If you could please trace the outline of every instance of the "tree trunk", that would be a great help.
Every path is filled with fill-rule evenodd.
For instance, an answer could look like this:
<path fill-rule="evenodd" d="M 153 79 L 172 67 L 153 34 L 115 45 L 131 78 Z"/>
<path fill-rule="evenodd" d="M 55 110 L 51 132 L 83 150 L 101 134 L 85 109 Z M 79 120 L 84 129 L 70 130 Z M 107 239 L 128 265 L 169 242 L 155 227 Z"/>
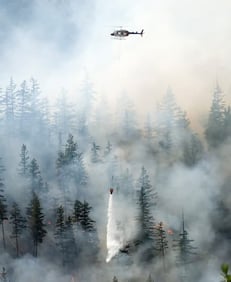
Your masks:
<path fill-rule="evenodd" d="M 4 220 L 2 220 L 2 231 L 3 243 L 4 251 L 6 248 L 5 237 L 4 226 L 4 222 L 3 224 Z"/>

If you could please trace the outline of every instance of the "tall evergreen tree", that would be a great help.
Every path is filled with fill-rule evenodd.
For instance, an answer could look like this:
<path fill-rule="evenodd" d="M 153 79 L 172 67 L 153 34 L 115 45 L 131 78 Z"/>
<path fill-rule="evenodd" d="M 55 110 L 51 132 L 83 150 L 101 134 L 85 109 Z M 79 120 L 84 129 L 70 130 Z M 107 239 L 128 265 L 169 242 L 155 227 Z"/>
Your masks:
<path fill-rule="evenodd" d="M 105 158 L 106 157 L 109 156 L 112 150 L 112 145 L 110 141 L 108 140 L 104 153 Z"/>
<path fill-rule="evenodd" d="M 148 145 L 151 146 L 154 140 L 154 127 L 153 127 L 150 114 L 148 114 L 145 122 L 144 129 L 144 137 Z"/>
<path fill-rule="evenodd" d="M 119 185 L 118 189 L 121 194 L 125 196 L 128 201 L 130 200 L 134 200 L 135 197 L 134 192 L 133 176 L 132 175 L 128 168 L 120 175 L 119 180 Z"/>
<path fill-rule="evenodd" d="M 229 105 L 225 110 L 224 115 L 224 139 L 226 140 L 231 137 L 231 109 Z"/>
<path fill-rule="evenodd" d="M 6 199 L 4 193 L 4 188 L 5 186 L 4 181 L 3 174 L 5 170 L 5 168 L 1 162 L 2 160 L 0 157 L 0 222 L 2 229 L 2 234 L 3 244 L 4 250 L 6 247 L 5 236 L 4 221 L 8 219 L 7 214 L 7 208 Z"/>
<path fill-rule="evenodd" d="M 84 166 L 83 157 L 82 153 L 80 152 L 77 144 L 74 140 L 74 136 L 70 134 L 67 141 L 64 152 L 62 151 L 59 152 L 58 157 L 56 164 L 58 175 L 58 179 L 60 187 L 63 193 L 64 201 L 64 210 L 66 210 L 68 202 L 75 197 L 77 193 L 77 189 L 71 193 L 69 189 L 70 184 L 74 185 L 78 188 L 78 192 L 83 193 L 82 189 L 87 183 L 87 174 Z"/>
<path fill-rule="evenodd" d="M 28 84 L 25 80 L 21 83 L 20 88 L 17 92 L 16 97 L 17 106 L 16 111 L 16 117 L 19 123 L 19 128 L 20 132 L 23 136 L 27 136 L 31 127 L 30 121 L 31 115 L 31 97 L 28 85 Z"/>
<path fill-rule="evenodd" d="M 68 217 L 66 221 L 65 222 L 64 212 L 64 208 L 60 205 L 57 210 L 56 224 L 55 227 L 55 234 L 56 244 L 60 251 L 62 256 L 62 261 L 63 267 L 67 267 L 72 266 L 74 265 L 74 261 L 77 254 L 76 251 L 76 247 L 74 235 L 72 226 L 72 222 L 71 217 Z"/>
<path fill-rule="evenodd" d="M 210 147 L 218 147 L 224 140 L 224 119 L 225 107 L 224 96 L 218 84 L 217 84 L 214 91 L 213 96 L 212 104 L 210 110 L 207 127 L 206 126 L 205 132 L 205 136 L 208 143 Z"/>
<path fill-rule="evenodd" d="M 74 129 L 74 125 L 73 127 L 74 122 L 73 117 L 73 107 L 69 102 L 65 91 L 62 91 L 58 97 L 55 108 L 56 110 L 53 117 L 53 130 L 56 135 L 60 134 L 61 140 L 61 144 L 62 142 L 63 136 L 65 139 L 69 132 L 72 132 Z"/>
<path fill-rule="evenodd" d="M 11 134 L 14 134 L 15 126 L 15 120 L 16 102 L 16 85 L 11 77 L 9 84 L 6 89 L 5 94 L 5 119 L 7 130 L 10 131 Z"/>
<path fill-rule="evenodd" d="M 95 230 L 95 221 L 90 218 L 89 214 L 92 208 L 85 200 L 84 203 L 82 205 L 81 212 L 80 216 L 79 221 L 83 230 L 86 231 L 90 232 Z"/>
<path fill-rule="evenodd" d="M 48 122 L 49 116 L 48 103 L 46 99 L 42 98 L 41 92 L 39 84 L 37 80 L 33 78 L 31 78 L 30 82 L 30 86 L 29 90 L 30 94 L 30 121 L 33 126 L 34 124 L 33 130 L 31 130 L 30 134 L 34 143 L 41 146 L 41 141 L 37 137 L 38 135 L 41 136 L 41 139 L 45 139 L 47 140 L 49 135 L 48 128 Z M 44 146 L 44 142 L 42 142 L 42 146 Z"/>
<path fill-rule="evenodd" d="M 12 226 L 12 238 L 16 239 L 15 240 L 16 248 L 16 255 L 18 258 L 19 254 L 19 240 L 20 236 L 25 228 L 26 228 L 26 220 L 21 214 L 20 208 L 19 208 L 18 204 L 14 202 L 12 206 L 12 208 L 10 212 L 10 222 Z"/>
<path fill-rule="evenodd" d="M 77 255 L 77 248 L 73 229 L 73 225 L 72 220 L 70 216 L 69 215 L 65 223 L 65 243 L 66 255 L 65 259 L 66 261 L 66 265 L 71 268 L 75 267 L 74 266 Z"/>
<path fill-rule="evenodd" d="M 89 136 L 89 132 L 88 126 L 92 112 L 92 108 L 93 102 L 95 99 L 95 94 L 96 94 L 93 88 L 93 84 L 92 83 L 87 76 L 86 76 L 82 84 L 81 91 L 77 94 L 79 94 L 81 98 L 81 102 L 78 107 L 77 120 L 77 132 L 81 139 L 86 140 L 87 140 Z"/>
<path fill-rule="evenodd" d="M 191 134 L 189 134 L 185 140 L 184 144 L 183 145 L 183 161 L 186 166 L 191 167 L 197 164 L 202 158 L 204 149 L 202 143 L 197 135 L 198 134 L 193 133 Z"/>
<path fill-rule="evenodd" d="M 83 204 L 83 203 L 78 200 L 76 200 L 74 204 L 73 218 L 73 222 L 76 223 L 80 224 L 80 219 L 82 218 Z"/>
<path fill-rule="evenodd" d="M 153 228 L 155 224 L 151 209 L 156 203 L 157 194 L 154 191 L 150 183 L 149 176 L 147 173 L 146 169 L 142 166 L 141 174 L 138 180 L 138 206 L 139 210 L 138 221 L 140 232 L 140 239 L 143 241 L 149 240 L 152 241 L 154 240 L 154 235 Z"/>
<path fill-rule="evenodd" d="M 154 218 L 152 214 L 152 209 L 156 204 L 157 194 L 153 189 L 150 183 L 149 176 L 147 173 L 146 169 L 142 166 L 141 174 L 138 180 L 138 203 L 137 201 L 138 207 L 138 213 L 137 220 L 139 233 L 138 234 L 138 243 L 146 246 L 146 251 L 143 257 L 148 260 L 152 258 L 155 254 L 154 250 L 155 244 L 155 235 L 154 228 L 155 222 Z"/>
<path fill-rule="evenodd" d="M 34 158 L 33 158 L 30 163 L 29 170 L 29 174 L 31 185 L 32 192 L 39 193 L 41 193 L 43 191 L 44 187 L 43 181 L 39 167 L 39 166 L 36 159 Z"/>
<path fill-rule="evenodd" d="M 121 121 L 122 135 L 123 133 L 122 138 L 125 138 L 125 140 L 129 140 L 132 138 L 138 138 L 140 133 L 138 127 L 138 125 L 136 113 L 134 106 L 131 100 L 126 96 L 124 96 L 123 99 L 124 99 L 123 103 L 124 107 L 122 110 L 122 119 Z"/>
<path fill-rule="evenodd" d="M 174 135 L 173 130 L 176 125 L 176 113 L 178 108 L 176 103 L 174 94 L 170 88 L 169 87 L 161 102 L 158 108 L 157 119 L 157 126 L 155 130 L 155 136 L 161 149 L 168 152 L 172 149 L 173 144 L 174 140 L 173 133 Z"/>
<path fill-rule="evenodd" d="M 64 212 L 64 208 L 61 206 L 59 206 L 57 210 L 56 222 L 55 227 L 55 233 L 54 235 L 56 240 L 56 244 L 59 249 L 60 249 L 62 255 L 62 259 L 63 267 L 65 264 L 65 225 Z"/>
<path fill-rule="evenodd" d="M 162 221 L 155 226 L 156 239 L 155 248 L 157 252 L 159 257 L 161 258 L 163 264 L 163 268 L 164 272 L 166 270 L 165 263 L 165 257 L 166 251 L 168 247 L 168 242 L 166 236 L 166 230 L 165 232 L 164 227 Z"/>
<path fill-rule="evenodd" d="M 98 144 L 97 146 L 95 142 L 92 143 L 91 152 L 91 159 L 92 163 L 97 163 L 101 162 L 100 156 L 99 154 L 100 150 L 100 146 Z"/>
<path fill-rule="evenodd" d="M 79 248 L 78 249 L 79 251 L 82 255 L 83 260 L 94 261 L 96 258 L 98 253 L 99 247 L 99 242 L 96 228 L 95 223 L 95 221 L 91 219 L 90 214 L 90 212 L 92 208 L 89 204 L 89 203 L 85 201 L 82 204 L 80 201 L 76 200 L 75 202 L 73 216 L 73 221 L 76 225 L 75 226 L 77 236 L 79 244 Z"/>
<path fill-rule="evenodd" d="M 161 152 L 165 152 L 168 159 L 169 159 L 169 153 L 171 153 L 171 157 L 176 158 L 181 157 L 182 147 L 184 143 L 186 138 L 190 131 L 189 124 L 189 120 L 186 115 L 186 112 L 181 109 L 177 104 L 173 93 L 170 88 L 167 91 L 158 107 L 156 127 L 155 130 L 155 139 L 158 143 L 160 153 Z"/>
<path fill-rule="evenodd" d="M 21 148 L 20 159 L 19 165 L 19 169 L 18 170 L 20 175 L 24 177 L 28 177 L 29 175 L 30 165 L 29 161 L 30 157 L 29 159 L 29 154 L 27 148 L 25 144 L 23 144 Z"/>
<path fill-rule="evenodd" d="M 36 258 L 37 257 L 38 251 L 38 245 L 42 243 L 44 238 L 45 237 L 47 232 L 45 229 L 44 216 L 41 205 L 40 206 L 40 201 L 36 193 L 33 193 L 32 199 L 28 208 L 27 207 L 28 223 L 28 227 L 30 230 L 31 236 L 33 240 L 33 245 L 34 247 L 33 254 Z"/>
<path fill-rule="evenodd" d="M 16 89 L 16 85 L 13 80 L 11 77 L 9 84 L 6 88 L 5 92 L 4 93 L 1 88 L 0 96 L 0 112 L 3 116 L 4 119 L 6 123 L 5 125 L 8 126 L 13 126 L 12 122 L 14 121 L 15 113 L 15 101 Z"/>
<path fill-rule="evenodd" d="M 82 152 L 79 151 L 78 145 L 74 140 L 73 134 L 69 134 L 68 138 L 66 143 L 64 152 L 60 151 L 58 155 L 58 160 L 57 158 L 56 165 L 58 170 L 58 174 L 63 173 L 74 179 L 78 185 L 85 185 L 87 181 L 87 176 L 84 165 Z"/>
<path fill-rule="evenodd" d="M 3 122 L 4 116 L 5 107 L 4 106 L 4 96 L 2 88 L 0 88 L 0 121 Z"/>
<path fill-rule="evenodd" d="M 181 281 L 186 281 L 188 274 L 188 266 L 193 260 L 193 258 L 195 254 L 195 250 L 196 248 L 192 246 L 192 244 L 193 240 L 189 239 L 188 234 L 188 233 L 185 229 L 184 215 L 182 215 L 182 231 L 179 235 L 179 239 L 177 239 L 173 240 L 173 249 L 175 250 L 176 254 L 176 263 L 180 268 L 181 273 L 180 274 Z"/>

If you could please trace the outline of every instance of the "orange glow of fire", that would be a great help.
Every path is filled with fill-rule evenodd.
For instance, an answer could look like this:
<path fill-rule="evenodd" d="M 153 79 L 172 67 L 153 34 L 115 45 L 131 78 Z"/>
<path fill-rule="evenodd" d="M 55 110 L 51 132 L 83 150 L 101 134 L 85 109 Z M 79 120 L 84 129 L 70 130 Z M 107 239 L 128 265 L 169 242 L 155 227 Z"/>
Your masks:
<path fill-rule="evenodd" d="M 169 229 L 168 228 L 167 232 L 169 235 L 173 235 L 174 234 L 173 230 Z"/>

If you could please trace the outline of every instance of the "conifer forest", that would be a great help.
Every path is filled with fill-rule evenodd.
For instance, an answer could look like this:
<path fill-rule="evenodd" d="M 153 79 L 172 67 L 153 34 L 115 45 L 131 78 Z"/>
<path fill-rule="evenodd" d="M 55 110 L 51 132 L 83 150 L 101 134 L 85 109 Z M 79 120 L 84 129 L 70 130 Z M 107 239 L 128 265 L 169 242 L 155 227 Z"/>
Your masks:
<path fill-rule="evenodd" d="M 2 68 L 0 82 L 0 282 L 159 282 L 200 282 L 231 281 L 231 193 L 231 124 L 230 85 L 222 74 L 210 75 L 209 66 L 203 68 L 215 53 L 214 49 L 206 47 L 211 55 L 188 53 L 181 50 L 196 48 L 196 42 L 204 43 L 202 34 L 208 29 L 206 25 L 192 27 L 186 15 L 179 16 L 179 11 L 167 0 L 162 1 L 170 8 L 166 11 L 164 4 L 154 4 L 147 0 L 143 0 L 150 9 L 135 1 L 128 1 L 108 4 L 102 0 L 77 4 L 72 0 L 45 0 L 41 1 L 9 1 L 7 5 L 0 0 L 0 22 L 7 27 L 0 34 L 0 55 Z M 125 21 L 126 16 L 130 21 L 129 28 L 132 32 L 126 40 L 106 41 L 100 33 L 110 34 L 102 21 Z M 192 107 L 187 110 L 178 95 L 187 83 L 191 86 L 196 79 L 207 82 L 194 84 L 184 98 L 190 100 Z M 184 71 L 181 56 L 190 64 L 196 59 L 195 69 L 199 66 L 202 72 Z M 226 13 L 218 9 L 223 16 L 222 21 L 217 21 L 216 31 L 225 25 Z M 192 91 L 203 93 L 208 99 L 201 98 L 201 103 L 191 95 Z M 134 19 L 140 22 L 142 33 L 135 33 L 137 25 L 133 29 Z M 196 112 L 194 103 L 205 104 L 202 111 Z M 179 38 L 191 35 L 196 40 L 188 39 L 177 44 Z M 196 14 L 194 5 L 186 14 Z M 165 22 L 165 13 L 172 16 Z M 151 38 L 155 32 L 155 45 Z M 78 75 L 84 67 L 84 75 Z M 216 1 L 212 0 L 209 10 Z M 208 9 L 202 5 L 202 12 Z M 105 49 L 114 48 L 111 53 Z M 155 23 L 154 14 L 158 17 Z"/>

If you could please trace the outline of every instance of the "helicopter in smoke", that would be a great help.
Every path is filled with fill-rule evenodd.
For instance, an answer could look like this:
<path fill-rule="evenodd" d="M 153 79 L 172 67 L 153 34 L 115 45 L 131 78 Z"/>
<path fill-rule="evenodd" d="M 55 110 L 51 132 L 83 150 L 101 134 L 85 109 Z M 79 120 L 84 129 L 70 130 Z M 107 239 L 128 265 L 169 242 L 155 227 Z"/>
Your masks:
<path fill-rule="evenodd" d="M 143 34 L 144 30 L 142 28 L 141 32 L 137 32 L 136 30 L 136 32 L 130 31 L 123 29 L 120 29 L 116 30 L 110 34 L 110 35 L 120 39 L 126 37 L 130 35 L 139 35 L 143 36 Z"/>

